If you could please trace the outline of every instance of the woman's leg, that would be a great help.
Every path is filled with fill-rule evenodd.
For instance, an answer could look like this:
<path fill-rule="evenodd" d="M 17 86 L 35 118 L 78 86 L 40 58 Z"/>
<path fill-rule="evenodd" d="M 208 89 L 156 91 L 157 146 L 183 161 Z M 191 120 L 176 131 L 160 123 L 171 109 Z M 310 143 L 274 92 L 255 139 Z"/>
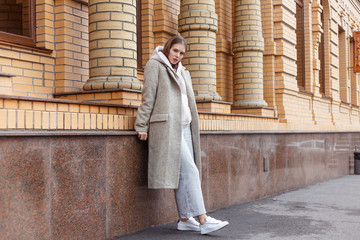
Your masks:
<path fill-rule="evenodd" d="M 203 199 L 200 179 L 199 172 L 195 164 L 193 156 L 193 149 L 191 133 L 190 127 L 183 129 L 183 132 L 181 142 L 181 163 L 180 176 L 179 187 L 175 191 L 175 195 L 178 209 L 179 217 L 184 220 L 194 216 L 204 215 L 206 212 Z"/>
<path fill-rule="evenodd" d="M 183 130 L 183 135 L 181 143 L 181 165 L 179 187 L 175 191 L 176 202 L 177 202 L 179 216 L 181 220 L 178 224 L 177 230 L 189 230 L 200 231 L 203 235 L 220 229 L 228 225 L 228 221 L 219 221 L 206 215 L 202 193 L 199 172 L 195 164 L 193 156 L 193 149 L 190 126 L 189 128 Z M 201 225 L 199 226 L 197 222 L 193 219 L 188 219 L 193 216 L 197 216 Z"/>

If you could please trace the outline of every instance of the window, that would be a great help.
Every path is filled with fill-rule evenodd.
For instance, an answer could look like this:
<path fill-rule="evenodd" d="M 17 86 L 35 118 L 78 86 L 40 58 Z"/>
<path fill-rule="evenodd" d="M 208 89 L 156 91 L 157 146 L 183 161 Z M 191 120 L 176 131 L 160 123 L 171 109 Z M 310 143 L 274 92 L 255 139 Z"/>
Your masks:
<path fill-rule="evenodd" d="M 305 56 L 304 35 L 304 12 L 303 1 L 301 0 L 295 0 L 296 2 L 296 16 L 295 14 L 296 20 L 296 39 L 297 61 L 296 60 L 297 67 L 297 77 L 296 77 L 298 85 L 299 88 L 304 89 L 305 87 Z"/>
<path fill-rule="evenodd" d="M 0 40 L 12 43 L 15 43 L 25 45 L 35 46 L 35 0 L 0 0 Z"/>

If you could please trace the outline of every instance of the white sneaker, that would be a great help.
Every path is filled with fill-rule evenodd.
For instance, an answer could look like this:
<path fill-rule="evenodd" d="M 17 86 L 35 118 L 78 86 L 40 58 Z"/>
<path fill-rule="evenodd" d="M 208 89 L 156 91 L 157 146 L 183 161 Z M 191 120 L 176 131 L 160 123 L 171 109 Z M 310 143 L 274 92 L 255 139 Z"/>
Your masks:
<path fill-rule="evenodd" d="M 177 230 L 190 231 L 200 231 L 200 224 L 192 217 L 191 217 L 185 222 L 179 221 L 177 225 Z"/>
<path fill-rule="evenodd" d="M 216 231 L 228 225 L 229 223 L 226 221 L 221 221 L 208 216 L 207 215 L 206 222 L 204 225 L 200 225 L 200 228 L 201 234 L 206 234 L 211 232 Z"/>

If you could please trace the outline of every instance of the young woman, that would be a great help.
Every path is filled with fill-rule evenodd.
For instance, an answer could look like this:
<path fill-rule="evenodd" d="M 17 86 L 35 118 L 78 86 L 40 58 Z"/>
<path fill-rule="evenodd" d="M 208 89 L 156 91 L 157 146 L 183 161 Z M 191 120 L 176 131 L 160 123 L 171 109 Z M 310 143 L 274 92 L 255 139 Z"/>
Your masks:
<path fill-rule="evenodd" d="M 180 36 L 175 36 L 168 40 L 164 47 L 157 47 L 146 65 L 144 75 L 144 86 L 142 94 L 143 101 L 138 110 L 135 128 L 140 140 L 149 140 L 148 187 L 156 189 L 164 188 L 175 189 L 175 196 L 180 220 L 177 225 L 177 230 L 193 230 L 206 234 L 220 229 L 228 225 L 228 221 L 220 221 L 206 215 L 201 187 L 201 171 L 200 138 L 198 116 L 191 78 L 189 72 L 182 66 L 181 62 L 186 50 L 186 40 Z M 199 222 L 192 218 L 197 217 Z"/>

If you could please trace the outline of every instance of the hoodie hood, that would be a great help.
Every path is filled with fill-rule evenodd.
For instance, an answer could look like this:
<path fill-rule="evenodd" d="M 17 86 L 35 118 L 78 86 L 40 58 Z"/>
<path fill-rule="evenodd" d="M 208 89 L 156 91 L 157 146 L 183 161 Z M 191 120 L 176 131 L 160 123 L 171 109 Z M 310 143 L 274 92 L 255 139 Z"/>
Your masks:
<path fill-rule="evenodd" d="M 162 52 L 164 48 L 163 46 L 160 46 L 156 47 L 150 59 L 156 60 L 164 64 L 169 67 L 176 73 L 176 71 L 172 66 L 170 62 L 163 52 Z M 177 71 L 179 72 L 183 67 L 181 63 L 179 61 Z"/>
<path fill-rule="evenodd" d="M 169 67 L 174 74 L 175 78 L 175 80 L 178 84 L 180 88 L 181 94 L 181 101 L 182 105 L 181 109 L 182 115 L 182 123 L 183 127 L 189 126 L 192 120 L 190 108 L 189 107 L 185 80 L 180 72 L 185 69 L 179 61 L 178 65 L 177 70 L 174 69 L 171 64 L 167 57 L 166 57 L 162 51 L 164 47 L 163 46 L 159 46 L 157 47 L 156 47 L 150 59 L 156 60 Z"/>

